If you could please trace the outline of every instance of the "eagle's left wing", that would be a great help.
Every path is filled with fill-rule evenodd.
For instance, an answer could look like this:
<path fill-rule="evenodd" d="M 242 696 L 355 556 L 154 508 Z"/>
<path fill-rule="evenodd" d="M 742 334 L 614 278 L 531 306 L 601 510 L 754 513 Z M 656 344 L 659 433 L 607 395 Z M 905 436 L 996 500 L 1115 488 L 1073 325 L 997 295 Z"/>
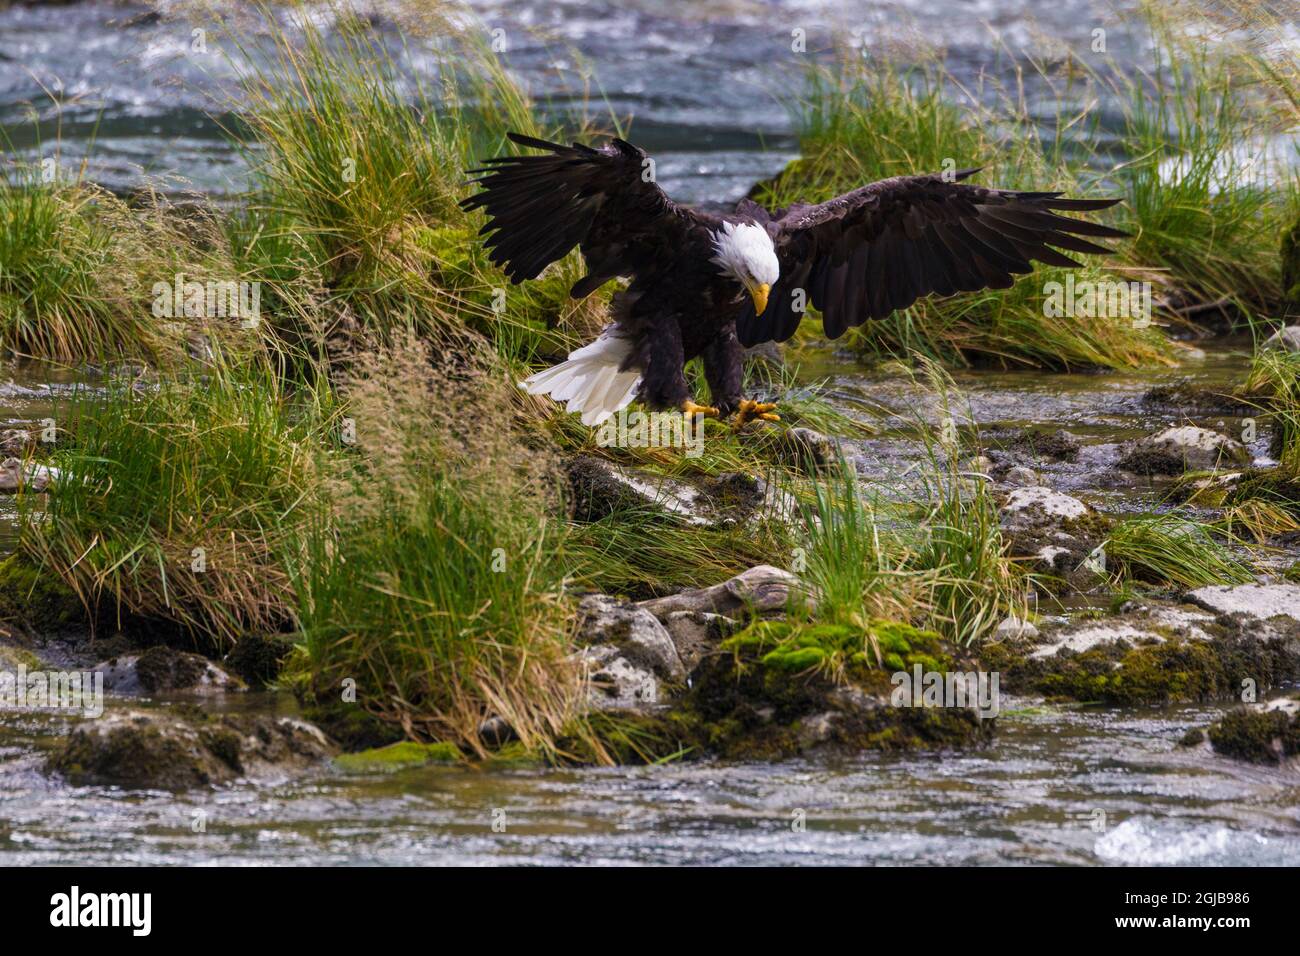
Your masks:
<path fill-rule="evenodd" d="M 793 335 L 803 315 L 800 304 L 810 304 L 822 312 L 825 334 L 832 339 L 869 319 L 880 319 L 928 294 L 950 295 L 959 292 L 1012 286 L 1014 275 L 1032 271 L 1031 259 L 1062 267 L 1080 265 L 1053 247 L 1079 253 L 1107 254 L 1112 251 L 1078 236 L 1119 238 L 1127 235 L 1119 230 L 1057 214 L 1055 210 L 1090 211 L 1114 206 L 1118 199 L 1080 200 L 1063 198 L 1057 192 L 1020 192 L 985 188 L 958 182 L 978 170 L 962 170 L 947 179 L 939 175 L 897 177 L 876 182 L 820 204 L 792 206 L 770 224 L 782 272 L 764 313 L 756 316 L 750 303 L 736 324 L 739 338 L 747 347 L 770 340 L 783 341 Z"/>

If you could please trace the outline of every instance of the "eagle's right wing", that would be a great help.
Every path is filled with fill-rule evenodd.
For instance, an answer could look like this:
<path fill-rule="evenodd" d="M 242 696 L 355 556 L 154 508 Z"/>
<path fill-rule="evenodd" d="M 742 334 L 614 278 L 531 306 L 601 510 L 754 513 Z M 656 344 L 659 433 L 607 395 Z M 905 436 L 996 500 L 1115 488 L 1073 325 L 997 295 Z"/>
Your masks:
<path fill-rule="evenodd" d="M 503 156 L 486 160 L 484 168 L 470 170 L 482 190 L 459 204 L 466 210 L 484 209 L 489 219 L 481 230 L 491 258 L 515 284 L 535 277 L 578 245 L 585 259 L 589 274 L 572 288 L 574 296 L 584 296 L 615 276 L 633 277 L 653 271 L 678 253 L 689 231 L 703 220 L 696 213 L 671 201 L 647 173 L 647 153 L 619 138 L 598 149 L 578 144 L 565 146 L 510 132 L 509 139 L 519 145 L 547 151 L 547 155 Z"/>

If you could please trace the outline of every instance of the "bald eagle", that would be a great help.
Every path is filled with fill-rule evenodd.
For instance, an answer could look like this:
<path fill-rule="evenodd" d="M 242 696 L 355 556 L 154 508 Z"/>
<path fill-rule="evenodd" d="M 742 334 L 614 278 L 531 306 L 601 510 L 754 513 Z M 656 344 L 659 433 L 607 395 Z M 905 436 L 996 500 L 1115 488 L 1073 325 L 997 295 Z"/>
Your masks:
<path fill-rule="evenodd" d="M 869 319 L 881 319 L 923 297 L 1012 286 L 1014 275 L 1032 272 L 1031 260 L 1069 268 L 1081 265 L 1057 250 L 1106 255 L 1110 250 L 1080 237 L 1120 238 L 1127 233 L 1057 213 L 1106 209 L 1118 199 L 1066 199 L 1061 193 L 1000 190 L 963 183 L 977 168 L 936 175 L 897 176 L 866 185 L 826 202 L 771 211 L 745 199 L 723 216 L 674 203 L 652 179 L 647 152 L 619 138 L 600 148 L 561 145 L 510 132 L 512 142 L 544 153 L 494 157 L 469 173 L 481 190 L 460 203 L 465 210 L 484 209 L 488 219 L 481 230 L 491 258 L 515 284 L 531 279 L 578 246 L 588 273 L 571 288 L 571 296 L 583 298 L 614 277 L 630 281 L 612 300 L 612 321 L 596 340 L 521 384 L 532 394 L 548 394 L 596 426 L 637 398 L 650 407 L 713 416 L 733 415 L 737 427 L 754 418 L 777 420 L 772 406 L 742 396 L 743 348 L 792 337 L 809 303 L 821 312 L 824 333 L 832 339 Z M 696 405 L 684 375 L 684 363 L 701 355 L 713 405 Z"/>

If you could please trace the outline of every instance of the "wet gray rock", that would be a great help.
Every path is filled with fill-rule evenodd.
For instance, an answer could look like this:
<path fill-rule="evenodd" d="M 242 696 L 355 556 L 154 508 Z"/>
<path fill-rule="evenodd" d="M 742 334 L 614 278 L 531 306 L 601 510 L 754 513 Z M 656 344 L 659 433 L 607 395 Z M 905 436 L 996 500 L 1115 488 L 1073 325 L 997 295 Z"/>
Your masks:
<path fill-rule="evenodd" d="M 737 616 L 746 611 L 760 613 L 783 610 L 787 607 L 792 597 L 802 601 L 812 601 L 797 575 L 769 565 L 759 565 L 716 585 L 640 602 L 639 606 L 661 620 L 673 612 L 690 611 L 718 614 L 730 617 Z"/>
<path fill-rule="evenodd" d="M 0 463 L 0 493 L 15 493 L 21 490 L 43 492 L 58 476 L 57 470 L 48 466 L 32 463 L 25 464 L 17 458 L 11 457 Z"/>
<path fill-rule="evenodd" d="M 636 710 L 652 707 L 661 702 L 661 684 L 655 673 L 649 668 L 632 663 L 615 646 L 606 644 L 584 648 L 579 654 L 579 660 L 584 669 L 588 691 L 587 702 L 592 710 Z"/>
<path fill-rule="evenodd" d="M 1073 497 L 1041 486 L 1013 490 L 1000 510 L 1000 523 L 1005 530 L 1022 531 L 1056 526 L 1088 516 L 1093 511 L 1086 504 Z"/>
<path fill-rule="evenodd" d="M 661 622 L 648 610 L 604 594 L 584 596 L 579 605 L 578 642 L 583 645 L 612 647 L 632 665 L 665 680 L 678 681 L 685 679 L 686 669 L 669 632 Z"/>
<path fill-rule="evenodd" d="M 740 473 L 728 473 L 694 483 L 654 474 L 644 470 L 619 465 L 594 456 L 580 455 L 571 460 L 567 467 L 574 517 L 583 521 L 594 521 L 626 511 L 653 511 L 686 524 L 701 527 L 726 527 L 767 517 L 791 523 L 798 520 L 798 504 L 791 496 L 760 478 Z"/>
<path fill-rule="evenodd" d="M 723 639 L 731 634 L 740 625 L 734 619 L 719 614 L 693 610 L 672 611 L 664 616 L 663 623 L 669 633 L 688 672 L 693 669 L 703 656 L 713 650 Z"/>
<path fill-rule="evenodd" d="M 122 711 L 80 723 L 48 756 L 47 767 L 77 785 L 109 785 L 135 789 L 181 790 L 224 783 L 243 778 L 281 778 L 333 755 L 338 749 L 318 728 L 297 718 L 238 715 L 191 719 L 164 712 Z"/>
<path fill-rule="evenodd" d="M 1069 547 L 1061 545 L 1046 544 L 1033 554 L 1043 568 L 1050 571 L 1065 572 L 1073 569 L 1079 562 L 1073 559 L 1076 553 Z"/>
<path fill-rule="evenodd" d="M 1039 636 L 1039 630 L 1034 624 L 1015 615 L 1009 615 L 997 625 L 993 633 L 993 638 L 997 640 L 1033 640 Z"/>
<path fill-rule="evenodd" d="M 1193 590 L 1186 595 L 1189 601 L 1213 613 L 1226 615 L 1241 614 L 1265 620 L 1279 615 L 1300 622 L 1300 585 L 1289 583 L 1272 584 L 1214 585 Z"/>
<path fill-rule="evenodd" d="M 1002 480 L 1004 484 L 1014 487 L 1034 487 L 1040 485 L 1039 477 L 1033 469 L 1023 466 L 1014 466 L 1007 471 Z"/>
<path fill-rule="evenodd" d="M 113 693 L 133 695 L 184 692 L 202 695 L 209 695 L 246 690 L 246 685 L 214 663 L 196 654 L 178 651 L 165 646 L 156 646 L 140 654 L 125 655 L 97 664 L 94 670 L 104 673 L 104 689 Z"/>
<path fill-rule="evenodd" d="M 1164 605 L 1137 608 L 1117 617 L 1095 621 L 1085 621 L 1050 630 L 1039 636 L 1036 648 L 1028 655 L 1032 659 L 1052 658 L 1063 652 L 1078 654 L 1103 646 L 1162 643 L 1175 635 L 1192 640 L 1212 640 L 1212 635 L 1205 627 L 1214 621 L 1214 616 L 1195 609 Z"/>
<path fill-rule="evenodd" d="M 1183 425 L 1169 428 L 1131 444 L 1116 466 L 1122 470 L 1144 475 L 1177 475 L 1189 471 L 1208 471 L 1223 467 L 1238 467 L 1250 463 L 1250 455 L 1244 446 L 1219 432 L 1193 425 Z"/>
<path fill-rule="evenodd" d="M 1262 344 L 1261 348 L 1265 349 L 1289 352 L 1300 352 L 1300 325 L 1288 325 L 1277 330 Z"/>
<path fill-rule="evenodd" d="M 621 466 L 594 456 L 581 455 L 568 462 L 567 473 L 572 492 L 574 517 L 583 521 L 596 521 L 621 511 L 650 509 L 692 525 L 706 526 L 712 523 L 702 491 L 686 483 Z"/>
<path fill-rule="evenodd" d="M 1063 429 L 1057 429 L 1053 431 L 1035 428 L 1024 431 L 1011 442 L 1011 448 L 1033 458 L 1060 461 L 1070 461 L 1077 458 L 1082 445 L 1078 437 Z"/>
<path fill-rule="evenodd" d="M 585 645 L 575 657 L 583 670 L 587 688 L 587 706 L 594 710 L 635 710 L 653 707 L 663 701 L 665 685 L 679 685 L 686 679 L 687 668 L 670 633 L 663 623 L 647 610 L 608 595 L 599 594 L 585 596 L 579 604 L 578 643 Z"/>
<path fill-rule="evenodd" d="M 1153 385 L 1143 396 L 1144 403 L 1164 415 L 1184 416 L 1233 415 L 1251 414 L 1252 405 L 1219 388 L 1210 387 L 1189 377 Z"/>

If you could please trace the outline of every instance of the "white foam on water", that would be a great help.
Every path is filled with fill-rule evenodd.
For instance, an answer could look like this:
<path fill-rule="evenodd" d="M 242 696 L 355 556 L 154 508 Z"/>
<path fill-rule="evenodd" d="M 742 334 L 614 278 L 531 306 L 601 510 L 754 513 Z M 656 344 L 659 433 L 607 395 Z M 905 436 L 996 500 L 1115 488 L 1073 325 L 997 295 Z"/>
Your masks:
<path fill-rule="evenodd" d="M 1213 826 L 1202 829 L 1172 830 L 1134 819 L 1128 819 L 1097 838 L 1094 850 L 1097 856 L 1109 863 L 1137 865 L 1168 865 L 1190 863 L 1200 861 L 1211 862 L 1212 858 L 1226 856 L 1234 837 L 1234 832 L 1224 826 Z"/>

